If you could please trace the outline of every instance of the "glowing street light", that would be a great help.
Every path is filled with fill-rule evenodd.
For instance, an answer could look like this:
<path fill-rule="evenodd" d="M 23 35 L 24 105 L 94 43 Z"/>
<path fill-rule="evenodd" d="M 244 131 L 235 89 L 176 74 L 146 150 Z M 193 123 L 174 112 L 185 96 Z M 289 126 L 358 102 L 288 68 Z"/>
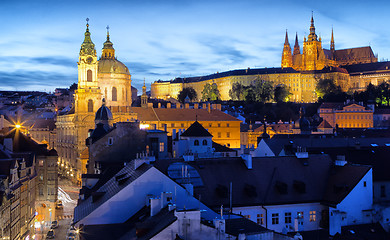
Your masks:
<path fill-rule="evenodd" d="M 20 124 L 16 124 L 15 127 L 16 129 L 20 129 L 21 127 L 21 125 Z"/>

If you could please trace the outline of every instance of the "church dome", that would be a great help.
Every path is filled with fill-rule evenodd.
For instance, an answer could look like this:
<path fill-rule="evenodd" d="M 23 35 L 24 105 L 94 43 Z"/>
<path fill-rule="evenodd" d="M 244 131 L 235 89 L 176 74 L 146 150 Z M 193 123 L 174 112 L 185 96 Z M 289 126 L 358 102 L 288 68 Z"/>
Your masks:
<path fill-rule="evenodd" d="M 100 59 L 98 63 L 98 73 L 106 73 L 125 74 L 130 74 L 128 68 L 121 62 L 115 59 Z"/>
<path fill-rule="evenodd" d="M 113 119 L 113 117 L 112 113 L 109 108 L 105 106 L 105 102 L 103 98 L 103 103 L 101 107 L 98 109 L 95 115 L 95 122 L 98 121 L 108 121 Z"/>

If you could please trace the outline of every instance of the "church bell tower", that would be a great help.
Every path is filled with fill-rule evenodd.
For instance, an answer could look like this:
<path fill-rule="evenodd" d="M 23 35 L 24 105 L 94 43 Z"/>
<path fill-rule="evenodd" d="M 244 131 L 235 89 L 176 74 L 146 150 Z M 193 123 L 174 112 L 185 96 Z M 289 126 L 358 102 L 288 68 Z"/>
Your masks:
<path fill-rule="evenodd" d="M 98 83 L 98 63 L 95 46 L 91 39 L 89 30 L 88 17 L 87 20 L 85 37 L 80 49 L 78 65 L 78 88 L 75 93 L 75 113 L 93 113 L 97 111 L 101 102 L 101 92 Z"/>

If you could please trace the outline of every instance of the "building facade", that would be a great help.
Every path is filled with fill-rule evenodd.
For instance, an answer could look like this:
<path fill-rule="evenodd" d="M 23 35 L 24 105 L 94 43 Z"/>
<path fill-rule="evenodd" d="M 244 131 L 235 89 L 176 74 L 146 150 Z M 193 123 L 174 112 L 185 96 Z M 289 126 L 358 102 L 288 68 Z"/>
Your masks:
<path fill-rule="evenodd" d="M 245 86 L 251 85 L 260 80 L 272 81 L 274 85 L 284 85 L 290 88 L 291 96 L 288 101 L 299 102 L 314 102 L 318 99 L 315 89 L 319 80 L 324 79 L 331 79 L 345 91 L 350 89 L 359 91 L 364 90 L 369 83 L 377 85 L 384 81 L 390 80 L 389 62 L 378 62 L 377 56 L 373 52 L 370 46 L 336 50 L 333 32 L 331 38 L 330 49 L 323 48 L 321 37 L 318 37 L 315 31 L 314 19 L 312 16 L 310 30 L 310 34 L 304 38 L 302 52 L 299 45 L 298 36 L 296 36 L 294 48 L 292 49 L 289 42 L 287 31 L 282 53 L 281 68 L 244 69 L 218 73 L 206 76 L 183 78 L 179 78 L 169 81 L 157 81 L 151 84 L 151 97 L 161 99 L 177 98 L 177 96 L 182 89 L 188 87 L 194 88 L 198 96 L 202 96 L 201 92 L 206 84 L 216 84 L 221 96 L 221 100 L 230 100 L 229 90 L 231 90 L 234 83 L 239 83 Z"/>

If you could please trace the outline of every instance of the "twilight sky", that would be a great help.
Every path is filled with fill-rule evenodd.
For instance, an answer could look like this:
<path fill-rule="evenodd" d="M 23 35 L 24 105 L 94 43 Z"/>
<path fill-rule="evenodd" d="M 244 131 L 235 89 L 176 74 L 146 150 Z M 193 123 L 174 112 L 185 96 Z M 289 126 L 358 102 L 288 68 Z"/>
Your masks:
<path fill-rule="evenodd" d="M 296 31 L 302 48 L 303 36 L 307 36 L 309 31 L 311 11 L 314 11 L 316 33 L 322 37 L 323 47 L 328 48 L 332 25 L 334 29 L 336 49 L 364 46 L 370 45 L 381 61 L 390 58 L 390 27 L 389 1 L 369 1 L 365 0 L 345 1 L 306 1 L 276 0 L 272 1 L 258 0 L 179 0 L 126 0 L 87 1 L 75 0 L 15 0 L 11 1 L 0 1 L 1 14 L 0 19 L 2 29 L 0 40 L 0 90 L 35 90 L 52 91 L 58 87 L 67 87 L 77 81 L 77 60 L 80 47 L 84 37 L 86 18 L 90 19 L 91 36 L 99 56 L 106 34 L 106 26 L 110 25 L 110 34 L 118 59 L 128 67 L 132 76 L 132 85 L 140 90 L 144 77 L 150 89 L 150 83 L 156 80 L 168 80 L 178 77 L 196 76 L 243 68 L 279 67 L 286 29 L 288 29 L 290 43 L 293 47 Z"/>

